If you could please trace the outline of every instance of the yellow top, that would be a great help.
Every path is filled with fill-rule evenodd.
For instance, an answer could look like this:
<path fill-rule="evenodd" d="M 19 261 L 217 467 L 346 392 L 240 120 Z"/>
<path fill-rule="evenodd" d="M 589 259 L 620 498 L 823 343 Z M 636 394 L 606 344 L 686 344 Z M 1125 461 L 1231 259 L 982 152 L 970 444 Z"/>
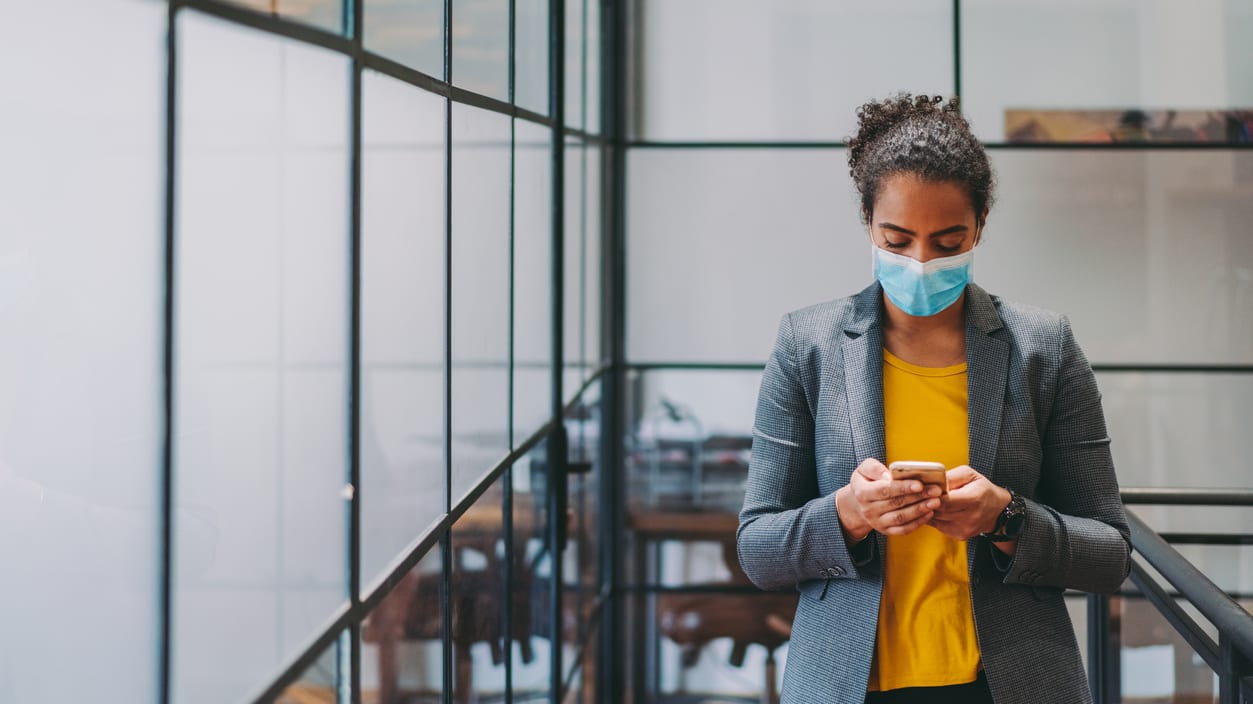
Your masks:
<path fill-rule="evenodd" d="M 886 536 L 886 560 L 876 644 L 868 687 L 870 691 L 960 684 L 975 681 L 980 665 L 980 654 L 974 627 L 965 542 L 948 538 L 928 525 L 905 536 Z M 967 364 L 934 369 L 912 365 L 884 350 L 883 383 L 886 456 L 888 463 L 899 460 L 934 461 L 951 468 L 968 463 Z"/>

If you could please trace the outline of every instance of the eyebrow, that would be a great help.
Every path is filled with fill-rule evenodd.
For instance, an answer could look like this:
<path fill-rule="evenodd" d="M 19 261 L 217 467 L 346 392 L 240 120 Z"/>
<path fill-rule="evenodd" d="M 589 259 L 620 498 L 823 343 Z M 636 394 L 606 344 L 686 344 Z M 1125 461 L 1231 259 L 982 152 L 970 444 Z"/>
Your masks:
<path fill-rule="evenodd" d="M 931 233 L 929 237 L 936 237 L 954 233 L 969 230 L 966 225 L 959 224 Z M 880 227 L 886 229 L 905 234 L 912 235 L 916 235 L 917 233 L 894 224 L 885 222 L 881 222 Z"/>

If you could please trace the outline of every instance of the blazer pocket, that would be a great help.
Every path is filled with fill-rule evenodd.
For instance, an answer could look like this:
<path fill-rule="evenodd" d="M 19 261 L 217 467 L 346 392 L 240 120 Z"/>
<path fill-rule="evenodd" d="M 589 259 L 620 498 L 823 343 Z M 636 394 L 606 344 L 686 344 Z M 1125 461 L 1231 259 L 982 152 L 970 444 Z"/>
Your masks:
<path fill-rule="evenodd" d="M 815 600 L 823 600 L 829 587 L 830 579 L 816 579 L 814 580 L 808 580 L 797 584 L 797 590 L 805 597 Z"/>

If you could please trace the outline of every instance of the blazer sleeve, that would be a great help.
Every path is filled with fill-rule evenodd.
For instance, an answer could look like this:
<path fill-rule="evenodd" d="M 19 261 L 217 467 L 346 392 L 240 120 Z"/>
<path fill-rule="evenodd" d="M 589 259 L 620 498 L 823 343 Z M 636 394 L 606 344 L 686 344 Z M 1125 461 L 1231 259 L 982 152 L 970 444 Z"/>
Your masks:
<path fill-rule="evenodd" d="M 1117 591 L 1130 570 L 1130 534 L 1114 470 L 1100 395 L 1092 369 L 1075 340 L 1068 320 L 1061 318 L 1059 361 L 1055 393 L 1042 440 L 1043 462 L 1035 499 L 1027 499 L 1025 527 L 1006 575 L 1006 583 L 1065 588 L 1102 593 Z"/>
<path fill-rule="evenodd" d="M 785 316 L 780 325 L 775 347 L 765 369 L 757 405 L 745 498 L 737 530 L 737 548 L 741 565 L 752 583 L 763 589 L 784 589 L 809 580 L 859 577 L 857 566 L 869 562 L 864 556 L 855 561 L 846 546 L 833 495 L 819 496 L 816 473 L 814 443 L 814 420 L 799 377 L 791 316 Z M 874 555 L 878 552 L 857 550 L 859 555 Z"/>

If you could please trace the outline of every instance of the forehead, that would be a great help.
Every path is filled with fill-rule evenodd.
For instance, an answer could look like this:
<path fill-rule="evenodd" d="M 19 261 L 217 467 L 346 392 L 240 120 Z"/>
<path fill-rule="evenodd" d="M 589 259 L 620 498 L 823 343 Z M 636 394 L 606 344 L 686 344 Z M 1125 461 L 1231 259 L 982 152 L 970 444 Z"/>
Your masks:
<path fill-rule="evenodd" d="M 873 218 L 876 222 L 885 221 L 916 231 L 933 231 L 959 224 L 967 224 L 974 220 L 973 205 L 966 190 L 959 184 L 947 181 L 928 181 L 911 174 L 898 174 L 889 177 L 882 182 L 874 206 Z"/>

